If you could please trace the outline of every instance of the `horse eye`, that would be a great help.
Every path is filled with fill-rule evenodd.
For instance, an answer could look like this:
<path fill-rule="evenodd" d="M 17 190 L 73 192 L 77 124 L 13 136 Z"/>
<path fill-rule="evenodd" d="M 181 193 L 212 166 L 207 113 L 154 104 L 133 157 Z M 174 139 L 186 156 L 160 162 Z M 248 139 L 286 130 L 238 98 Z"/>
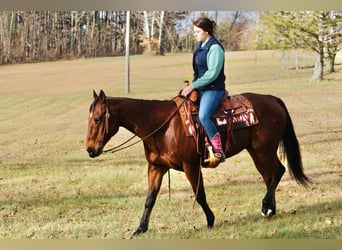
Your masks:
<path fill-rule="evenodd" d="M 101 116 L 99 116 L 94 119 L 96 124 L 99 124 L 101 121 Z"/>

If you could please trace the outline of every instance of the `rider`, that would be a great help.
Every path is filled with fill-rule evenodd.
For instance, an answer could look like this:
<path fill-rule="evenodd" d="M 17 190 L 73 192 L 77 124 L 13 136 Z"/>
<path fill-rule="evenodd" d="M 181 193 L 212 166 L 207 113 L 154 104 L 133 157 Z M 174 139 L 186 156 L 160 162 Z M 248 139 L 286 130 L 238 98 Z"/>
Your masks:
<path fill-rule="evenodd" d="M 185 96 L 189 95 L 193 89 L 198 90 L 200 99 L 199 106 L 199 119 L 207 134 L 211 142 L 215 155 L 220 161 L 224 161 L 225 155 L 222 148 L 222 144 L 220 134 L 211 119 L 211 116 L 220 103 L 225 91 L 225 81 L 224 64 L 225 58 L 224 49 L 220 42 L 214 37 L 214 30 L 215 22 L 205 17 L 201 17 L 193 22 L 194 28 L 194 34 L 198 43 L 193 54 L 193 63 L 194 77 L 192 83 L 183 89 L 181 94 Z"/>

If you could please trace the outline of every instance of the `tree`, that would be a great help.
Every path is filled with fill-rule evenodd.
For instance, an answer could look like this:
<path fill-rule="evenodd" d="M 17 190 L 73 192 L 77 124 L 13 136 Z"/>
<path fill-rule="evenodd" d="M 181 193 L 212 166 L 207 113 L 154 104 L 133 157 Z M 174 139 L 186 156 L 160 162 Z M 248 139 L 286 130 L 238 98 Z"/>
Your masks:
<path fill-rule="evenodd" d="M 335 72 L 335 60 L 337 52 L 342 49 L 342 14 L 341 12 L 337 12 L 331 11 L 330 14 L 330 19 L 327 19 L 328 25 L 328 29 L 327 31 L 328 35 L 326 38 L 326 50 L 327 58 L 329 65 L 328 70 L 329 68 L 329 72 Z"/>
<path fill-rule="evenodd" d="M 162 44 L 164 23 L 165 11 L 159 11 L 161 12 L 153 11 L 151 12 L 143 11 L 144 21 L 144 35 L 140 35 L 141 44 L 145 49 L 144 53 L 151 55 L 151 54 L 156 55 L 162 55 L 164 54 Z"/>
<path fill-rule="evenodd" d="M 241 11 L 235 11 L 230 13 L 232 14 L 224 20 L 217 24 L 216 35 L 220 40 L 222 44 L 227 50 L 234 51 L 246 49 L 248 47 L 248 43 L 244 41 L 249 41 L 248 37 L 250 32 L 250 21 L 246 15 L 246 13 Z"/>
<path fill-rule="evenodd" d="M 259 31 L 265 33 L 260 37 L 258 37 L 259 46 L 266 45 L 267 48 L 279 48 L 283 49 L 292 48 L 300 48 L 312 50 L 318 55 L 313 75 L 311 80 L 323 80 L 324 59 L 327 59 L 331 64 L 330 69 L 334 70 L 334 60 L 337 53 L 342 47 L 339 47 L 341 43 L 342 29 L 341 14 L 329 11 L 325 12 L 326 11 L 279 11 L 277 12 L 267 12 L 262 14 L 259 23 Z"/>

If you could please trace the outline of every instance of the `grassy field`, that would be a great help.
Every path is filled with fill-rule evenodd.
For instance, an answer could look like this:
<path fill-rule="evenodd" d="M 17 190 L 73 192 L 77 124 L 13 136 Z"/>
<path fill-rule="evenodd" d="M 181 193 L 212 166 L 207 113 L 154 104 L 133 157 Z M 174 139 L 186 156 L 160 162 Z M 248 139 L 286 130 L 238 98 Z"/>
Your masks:
<path fill-rule="evenodd" d="M 183 79 L 191 79 L 191 54 L 177 55 L 171 54 L 161 57 L 131 56 L 131 94 L 125 94 L 125 63 L 123 57 L 89 59 L 18 65 L 0 66 L 0 220 L 0 238 L 79 239 L 92 238 L 128 239 L 138 226 L 143 210 L 147 187 L 147 170 L 141 143 L 123 151 L 90 160 L 85 150 L 88 111 L 92 96 L 92 90 L 104 89 L 107 95 L 149 99 L 171 99 L 183 86 Z M 229 52 L 226 59 L 227 86 L 231 94 L 246 92 L 268 93 L 281 97 L 287 105 L 292 118 L 301 147 L 305 173 L 316 182 L 307 189 L 296 184 L 286 172 L 276 192 L 278 214 L 270 220 L 265 220 L 260 217 L 261 201 L 265 193 L 265 186 L 250 157 L 244 152 L 227 160 L 216 169 L 203 169 L 208 202 L 216 216 L 216 223 L 213 230 L 207 230 L 205 216 L 198 204 L 193 207 L 194 197 L 189 184 L 183 173 L 171 171 L 171 199 L 169 199 L 167 180 L 166 176 L 159 196 L 151 216 L 149 231 L 137 238 L 160 239 L 244 239 L 248 238 L 297 239 L 302 238 L 341 239 L 342 233 L 342 154 L 342 119 L 341 115 L 342 77 L 341 58 L 336 68 L 338 72 L 326 76 L 326 80 L 319 83 L 309 82 L 313 69 L 306 67 L 300 70 L 283 69 L 280 52 Z M 119 144 L 132 135 L 122 128 L 107 147 Z M 306 65 L 316 59 L 310 55 L 299 59 Z M 291 68 L 290 57 L 285 66 Z"/>

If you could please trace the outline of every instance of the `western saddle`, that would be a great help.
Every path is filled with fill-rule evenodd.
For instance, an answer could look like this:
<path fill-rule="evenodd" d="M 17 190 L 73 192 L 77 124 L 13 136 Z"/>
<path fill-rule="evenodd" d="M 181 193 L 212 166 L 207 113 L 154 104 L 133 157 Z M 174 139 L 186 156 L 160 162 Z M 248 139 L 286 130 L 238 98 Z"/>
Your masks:
<path fill-rule="evenodd" d="M 218 107 L 211 117 L 221 135 L 223 151 L 227 153 L 231 151 L 232 143 L 234 140 L 233 131 L 239 129 L 255 125 L 259 122 L 251 103 L 246 97 L 240 94 L 230 96 L 227 91 L 226 91 Z M 219 162 L 214 155 L 210 142 L 205 133 L 203 128 L 198 119 L 199 101 L 197 90 L 193 90 L 187 98 L 179 94 L 172 99 L 176 104 L 178 108 L 182 123 L 186 136 L 193 136 L 197 146 L 197 151 L 201 156 L 201 165 L 204 167 L 214 168 L 218 166 Z"/>

